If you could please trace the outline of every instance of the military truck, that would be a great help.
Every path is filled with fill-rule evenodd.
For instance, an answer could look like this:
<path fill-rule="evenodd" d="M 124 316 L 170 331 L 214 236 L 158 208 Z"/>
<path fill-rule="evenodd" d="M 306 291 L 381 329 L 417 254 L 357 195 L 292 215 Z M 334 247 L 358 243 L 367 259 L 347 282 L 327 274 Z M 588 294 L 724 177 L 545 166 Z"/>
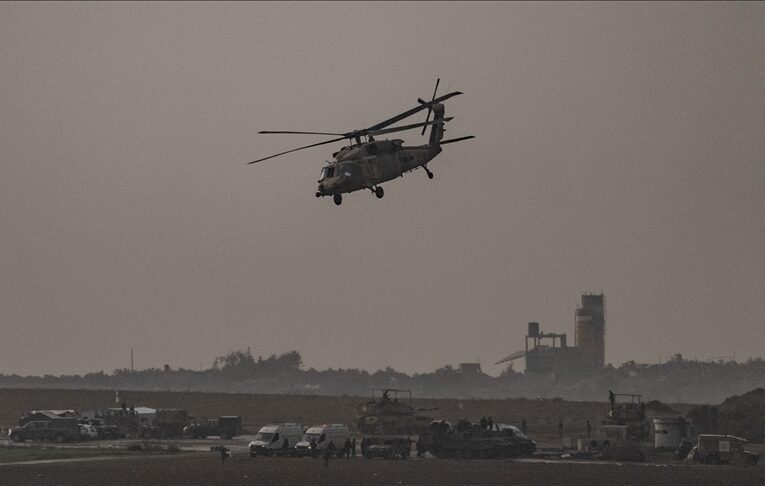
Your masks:
<path fill-rule="evenodd" d="M 391 389 L 371 389 L 372 395 L 371 400 L 357 405 L 358 416 L 356 420 L 357 429 L 363 434 L 370 435 L 416 435 L 422 430 L 427 428 L 433 419 L 417 413 L 428 409 L 415 409 L 412 405 L 411 390 Z"/>
<path fill-rule="evenodd" d="M 512 458 L 532 455 L 536 448 L 536 443 L 530 439 L 517 427 L 508 426 L 500 430 L 492 429 L 461 419 L 455 428 L 446 421 L 433 421 L 429 428 L 420 434 L 419 441 L 424 450 L 438 458 Z"/>
<path fill-rule="evenodd" d="M 81 439 L 80 434 L 80 428 L 76 418 L 51 418 L 46 420 L 40 420 L 28 421 L 23 425 L 9 430 L 9 438 L 15 442 L 23 442 L 27 440 L 49 440 L 61 443 L 67 441 L 78 441 Z"/>
<path fill-rule="evenodd" d="M 183 434 L 184 436 L 196 439 L 205 438 L 209 436 L 218 436 L 225 441 L 241 434 L 241 416 L 223 416 L 216 419 L 207 420 L 206 423 L 194 423 L 183 428 Z"/>
<path fill-rule="evenodd" d="M 179 438 L 183 436 L 183 429 L 194 421 L 185 409 L 145 409 L 141 408 L 128 410 L 124 407 L 118 408 L 102 409 L 99 417 L 106 425 L 115 426 L 119 433 L 129 437 L 139 437 L 145 439 Z"/>

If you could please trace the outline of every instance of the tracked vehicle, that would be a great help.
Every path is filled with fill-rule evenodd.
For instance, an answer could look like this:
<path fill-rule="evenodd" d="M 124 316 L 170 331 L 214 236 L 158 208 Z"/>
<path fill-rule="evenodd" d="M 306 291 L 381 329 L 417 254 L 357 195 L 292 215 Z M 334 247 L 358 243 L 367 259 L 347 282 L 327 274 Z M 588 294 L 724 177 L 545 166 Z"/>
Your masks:
<path fill-rule="evenodd" d="M 421 434 L 419 440 L 426 451 L 438 458 L 510 458 L 528 456 L 532 455 L 536 448 L 536 443 L 528 438 L 519 428 L 507 425 L 500 430 L 489 430 L 485 427 L 462 420 L 454 427 L 443 421 L 434 421 L 427 430 Z"/>
<path fill-rule="evenodd" d="M 412 404 L 411 390 L 389 389 L 372 389 L 372 399 L 357 406 L 358 415 L 356 422 L 359 431 L 366 435 L 416 435 L 428 427 L 433 418 L 417 414 L 428 409 L 415 409 Z"/>

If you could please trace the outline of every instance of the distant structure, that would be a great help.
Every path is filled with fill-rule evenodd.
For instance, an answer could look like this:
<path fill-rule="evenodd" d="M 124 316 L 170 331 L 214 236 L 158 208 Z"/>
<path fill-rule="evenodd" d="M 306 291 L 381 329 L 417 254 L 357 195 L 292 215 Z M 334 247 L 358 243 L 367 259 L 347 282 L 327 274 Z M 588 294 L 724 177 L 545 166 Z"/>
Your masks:
<path fill-rule="evenodd" d="M 529 322 L 528 331 L 525 341 L 525 350 L 523 355 L 526 359 L 526 371 L 557 374 L 558 372 L 571 366 L 578 366 L 579 355 L 576 348 L 568 347 L 566 334 L 545 333 L 540 330 L 539 322 Z"/>
<path fill-rule="evenodd" d="M 581 306 L 575 312 L 575 346 L 579 348 L 580 360 L 580 366 L 585 369 L 593 369 L 602 368 L 605 364 L 605 298 L 602 294 L 585 294 L 581 296 Z"/>
<path fill-rule="evenodd" d="M 553 377 L 602 368 L 605 364 L 605 294 L 594 294 L 586 293 L 581 296 L 581 305 L 575 311 L 575 346 L 567 346 L 567 334 L 543 333 L 538 322 L 529 322 L 524 350 L 514 352 L 496 363 L 500 364 L 525 357 L 526 373 L 535 373 L 549 375 Z"/>
<path fill-rule="evenodd" d="M 476 362 L 477 363 L 459 363 L 457 371 L 464 374 L 482 374 L 480 363 Z"/>

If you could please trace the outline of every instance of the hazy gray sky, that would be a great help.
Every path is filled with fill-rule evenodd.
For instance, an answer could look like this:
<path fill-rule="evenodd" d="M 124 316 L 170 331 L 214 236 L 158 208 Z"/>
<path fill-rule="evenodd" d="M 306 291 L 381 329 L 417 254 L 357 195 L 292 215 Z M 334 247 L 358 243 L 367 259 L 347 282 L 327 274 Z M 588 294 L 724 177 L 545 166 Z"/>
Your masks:
<path fill-rule="evenodd" d="M 537 320 L 545 331 L 566 332 L 573 343 L 574 312 L 582 291 L 604 291 L 607 299 L 607 362 L 654 361 L 677 352 L 696 358 L 764 356 L 765 335 L 765 3 L 432 3 L 4 3 L 0 3 L 0 76 L 1 372 L 22 374 L 75 373 L 128 367 L 131 347 L 138 367 L 208 367 L 216 356 L 247 346 L 258 356 L 298 349 L 309 367 L 393 368 L 412 373 L 478 359 L 492 375 L 501 370 L 492 363 L 522 346 L 528 320 Z M 422 170 L 386 184 L 382 201 L 365 191 L 347 195 L 341 207 L 313 196 L 321 166 L 342 144 L 329 144 L 253 165 L 247 161 L 323 139 L 315 136 L 257 135 L 258 130 L 346 131 L 371 125 L 416 105 L 416 97 L 429 97 L 439 76 L 442 92 L 464 91 L 446 103 L 447 138 L 475 134 L 477 139 L 451 145 L 431 164 L 432 182 Z M 393 134 L 412 144 L 426 143 L 418 130 Z"/>

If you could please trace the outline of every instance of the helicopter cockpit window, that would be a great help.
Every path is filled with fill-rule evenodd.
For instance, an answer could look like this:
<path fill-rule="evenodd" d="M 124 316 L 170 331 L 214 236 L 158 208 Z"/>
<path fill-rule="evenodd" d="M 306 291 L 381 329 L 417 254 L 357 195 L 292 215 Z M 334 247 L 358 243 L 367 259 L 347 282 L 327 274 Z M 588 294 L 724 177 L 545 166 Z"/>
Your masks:
<path fill-rule="evenodd" d="M 334 173 L 334 167 L 323 167 L 320 179 L 323 180 L 323 179 L 333 177 Z"/>
<path fill-rule="evenodd" d="M 349 163 L 342 165 L 341 171 L 340 171 L 342 176 L 347 177 L 352 177 L 354 172 L 354 164 L 350 163 Z"/>

